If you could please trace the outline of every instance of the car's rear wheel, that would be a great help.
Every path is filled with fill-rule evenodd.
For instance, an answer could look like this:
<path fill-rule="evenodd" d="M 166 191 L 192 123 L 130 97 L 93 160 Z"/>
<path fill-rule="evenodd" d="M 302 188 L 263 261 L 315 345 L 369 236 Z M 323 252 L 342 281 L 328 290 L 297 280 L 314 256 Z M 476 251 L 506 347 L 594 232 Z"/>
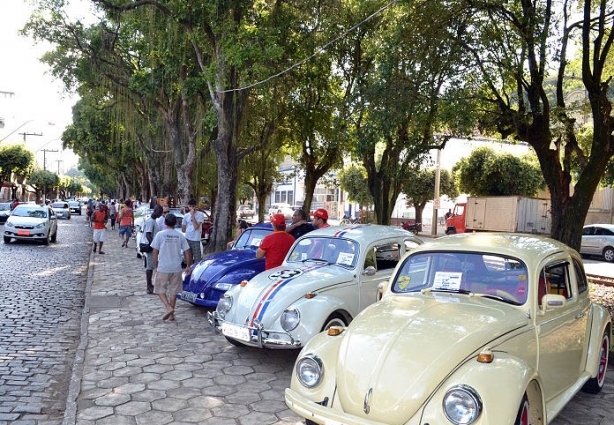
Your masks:
<path fill-rule="evenodd" d="M 321 331 L 325 331 L 329 329 L 330 327 L 335 326 L 339 326 L 343 327 L 347 326 L 346 320 L 345 319 L 341 314 L 337 313 L 332 313 L 327 319 L 324 324 Z"/>
<path fill-rule="evenodd" d="M 517 417 L 515 423 L 515 425 L 528 425 L 530 424 L 529 419 L 529 407 L 530 407 L 528 399 L 525 394 L 520 405 Z"/>
<path fill-rule="evenodd" d="M 5 244 L 9 244 L 10 243 L 12 238 L 4 236 L 3 239 L 3 240 Z"/>
<path fill-rule="evenodd" d="M 602 254 L 605 261 L 612 262 L 614 261 L 614 248 L 612 247 L 605 247 Z"/>
<path fill-rule="evenodd" d="M 582 389 L 583 391 L 588 393 L 595 394 L 599 393 L 602 389 L 604 385 L 609 356 L 610 343 L 609 340 L 609 330 L 606 330 L 603 335 L 601 343 L 599 358 L 598 371 L 596 376 L 588 380 Z"/>

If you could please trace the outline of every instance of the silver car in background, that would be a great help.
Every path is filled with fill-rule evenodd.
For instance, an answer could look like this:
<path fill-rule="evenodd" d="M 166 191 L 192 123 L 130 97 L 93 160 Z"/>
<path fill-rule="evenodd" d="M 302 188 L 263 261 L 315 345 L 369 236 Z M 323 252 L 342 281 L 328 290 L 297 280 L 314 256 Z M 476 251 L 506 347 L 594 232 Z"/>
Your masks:
<path fill-rule="evenodd" d="M 63 201 L 59 201 L 57 202 L 53 202 L 51 205 L 58 219 L 59 218 L 70 219 L 71 217 L 71 210 L 69 205 L 68 202 Z"/>
<path fill-rule="evenodd" d="M 40 241 L 46 245 L 50 242 L 56 242 L 57 238 L 57 218 L 53 209 L 46 206 L 42 206 L 31 204 L 21 204 L 14 209 L 6 222 L 4 227 L 3 238 L 5 244 L 10 243 L 12 239 L 25 240 L 35 240 Z"/>
<path fill-rule="evenodd" d="M 584 255 L 592 255 L 601 256 L 605 261 L 614 262 L 614 224 L 592 224 L 583 227 L 580 253 Z"/>

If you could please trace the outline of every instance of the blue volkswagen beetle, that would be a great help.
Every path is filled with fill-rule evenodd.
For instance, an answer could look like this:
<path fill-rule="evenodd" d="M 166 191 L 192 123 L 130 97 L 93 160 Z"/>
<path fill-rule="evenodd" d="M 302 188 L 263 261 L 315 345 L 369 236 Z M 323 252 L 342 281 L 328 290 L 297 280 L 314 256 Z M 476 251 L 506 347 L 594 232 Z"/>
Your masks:
<path fill-rule="evenodd" d="M 272 225 L 268 222 L 257 224 L 245 230 L 230 250 L 210 255 L 206 257 L 193 267 L 190 275 L 185 277 L 183 284 L 183 291 L 176 296 L 180 299 L 199 306 L 215 308 L 220 298 L 228 289 L 244 280 L 249 280 L 264 270 L 265 266 L 264 259 L 255 259 L 256 252 L 263 238 L 272 232 Z"/>

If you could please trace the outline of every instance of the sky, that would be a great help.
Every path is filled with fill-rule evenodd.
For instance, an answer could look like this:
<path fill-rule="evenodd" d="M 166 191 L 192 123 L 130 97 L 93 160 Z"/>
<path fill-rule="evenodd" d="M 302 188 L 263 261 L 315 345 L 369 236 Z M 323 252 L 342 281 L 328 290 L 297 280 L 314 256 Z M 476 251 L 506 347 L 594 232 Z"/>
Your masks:
<path fill-rule="evenodd" d="M 37 163 L 43 168 L 43 158 L 46 157 L 46 169 L 63 174 L 71 167 L 77 165 L 78 157 L 70 150 L 62 150 L 61 135 L 64 130 L 72 121 L 72 107 L 79 97 L 65 92 L 60 82 L 54 80 L 47 66 L 40 62 L 39 58 L 47 51 L 51 50 L 50 45 L 36 45 L 33 40 L 20 35 L 18 31 L 23 28 L 34 8 L 31 0 L 2 0 L 2 11 L 0 15 L 0 115 L 4 120 L 4 128 L 0 128 L 1 145 L 23 143 L 24 135 L 19 133 L 34 133 L 25 137 L 26 147 L 34 152 Z M 76 1 L 76 6 L 86 10 L 81 1 Z M 59 152 L 44 152 L 44 150 L 56 150 Z"/>

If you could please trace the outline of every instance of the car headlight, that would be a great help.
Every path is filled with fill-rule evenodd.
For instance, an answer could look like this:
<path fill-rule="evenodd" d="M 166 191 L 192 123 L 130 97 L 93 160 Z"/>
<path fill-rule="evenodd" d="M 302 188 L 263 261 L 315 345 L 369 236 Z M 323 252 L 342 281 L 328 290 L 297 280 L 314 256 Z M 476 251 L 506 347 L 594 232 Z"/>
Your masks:
<path fill-rule="evenodd" d="M 6 227 L 9 227 L 14 228 L 14 225 L 9 221 L 8 220 L 5 224 Z"/>
<path fill-rule="evenodd" d="M 312 388 L 318 385 L 321 381 L 324 371 L 323 364 L 320 358 L 314 354 L 308 354 L 297 361 L 295 370 L 300 383 L 307 388 Z"/>
<path fill-rule="evenodd" d="M 482 410 L 482 402 L 478 394 L 473 388 L 463 385 L 452 387 L 447 391 L 443 399 L 443 409 L 446 416 L 453 424 L 460 425 L 468 425 L 474 423 L 480 415 Z"/>
<path fill-rule="evenodd" d="M 45 224 L 47 223 L 41 223 L 37 225 L 36 224 L 35 229 L 41 229 L 45 228 Z"/>
<path fill-rule="evenodd" d="M 227 312 L 229 311 L 232 306 L 233 302 L 233 298 L 232 295 L 226 294 L 219 300 L 217 308 L 218 314 L 220 314 L 220 316 L 224 317 Z"/>
<path fill-rule="evenodd" d="M 286 332 L 290 332 L 296 328 L 300 322 L 300 314 L 297 308 L 289 308 L 284 311 L 281 316 L 280 321 L 281 326 Z"/>
<path fill-rule="evenodd" d="M 226 291 L 230 289 L 230 288 L 234 285 L 230 283 L 218 282 L 213 285 L 215 289 L 223 291 Z"/>

